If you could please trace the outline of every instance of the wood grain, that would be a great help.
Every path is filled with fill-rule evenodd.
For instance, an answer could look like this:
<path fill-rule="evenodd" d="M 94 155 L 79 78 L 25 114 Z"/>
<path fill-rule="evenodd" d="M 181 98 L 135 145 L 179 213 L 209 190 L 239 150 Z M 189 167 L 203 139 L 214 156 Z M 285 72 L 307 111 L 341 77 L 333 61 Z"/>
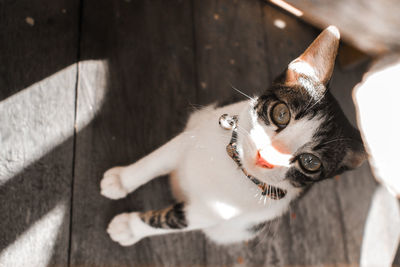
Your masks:
<path fill-rule="evenodd" d="M 145 210 L 158 208 L 166 206 L 172 202 L 166 179 L 156 180 L 145 186 L 124 200 L 114 201 L 102 197 L 99 192 L 99 185 L 103 172 L 116 165 L 130 164 L 160 146 L 182 130 L 188 114 L 192 108 L 190 104 L 196 101 L 191 5 L 189 1 L 150 1 L 85 1 L 83 11 L 81 56 L 87 63 L 80 64 L 77 119 L 78 126 L 75 173 L 72 238 L 71 265 L 127 265 L 131 266 L 158 265 L 176 266 L 204 262 L 204 255 L 200 253 L 187 253 L 187 251 L 203 251 L 203 242 L 194 242 L 200 237 L 195 233 L 181 235 L 157 237 L 144 240 L 135 246 L 126 248 L 121 247 L 110 239 L 105 230 L 112 217 L 123 211 Z M 89 105 L 98 110 L 95 118 L 86 126 L 86 110 Z M 105 61 L 91 61 L 101 57 Z"/>
<path fill-rule="evenodd" d="M 268 86 L 271 78 L 267 70 L 267 52 L 265 48 L 264 37 L 260 3 L 256 1 L 238 1 L 234 0 L 222 1 L 208 0 L 206 1 L 194 1 L 194 23 L 196 47 L 196 61 L 198 80 L 198 101 L 203 104 L 209 104 L 213 102 L 233 99 L 238 100 L 243 100 L 247 98 L 235 91 L 232 86 L 246 92 L 250 96 Z"/>
<path fill-rule="evenodd" d="M 0 1 L 0 56 L 1 60 L 0 73 L 0 212 L 0 266 L 26 266 L 67 265 L 68 259 L 71 182 L 72 177 L 74 116 L 75 107 L 76 61 L 78 38 L 78 1 L 58 0 L 54 1 Z"/>
<path fill-rule="evenodd" d="M 230 87 L 235 87 L 250 95 L 262 92 L 281 71 L 311 43 L 320 31 L 262 1 L 212 0 L 173 1 L 147 0 L 81 1 L 43 1 L 38 5 L 27 1 L 1 2 L 0 30 L 5 33 L 0 40 L 0 56 L 3 63 L 0 67 L 0 204 L 0 212 L 4 215 L 0 221 L 0 263 L 28 264 L 35 259 L 40 267 L 49 264 L 67 266 L 68 256 L 71 266 L 274 266 L 358 265 L 363 229 L 375 184 L 368 166 L 314 186 L 306 195 L 292 204 L 287 214 L 267 224 L 260 236 L 250 242 L 227 246 L 218 246 L 210 242 L 199 232 L 193 232 L 148 238 L 131 247 L 124 248 L 111 241 L 105 230 L 112 217 L 121 212 L 162 208 L 173 202 L 166 177 L 156 179 L 122 200 L 114 201 L 102 197 L 99 192 L 99 185 L 103 172 L 113 166 L 132 163 L 166 142 L 181 131 L 190 112 L 209 103 L 246 99 Z M 344 70 L 336 67 L 330 89 L 338 99 L 348 117 L 354 122 L 354 108 L 350 97 L 351 89 L 360 79 L 366 64 Z M 55 247 L 50 259 L 36 255 L 36 246 L 51 236 L 52 228 L 60 229 L 55 232 Z M 16 257 L 10 252 L 14 246 L 24 256 Z M 53 243 L 49 242 L 42 248 L 51 252 Z M 26 16 L 34 19 L 33 27 L 26 22 Z M 16 242 L 25 236 L 32 239 L 28 242 Z M 69 227 L 71 227 L 70 252 L 68 248 Z M 75 100 L 76 77 L 78 80 L 78 92 Z M 82 22 L 78 30 L 80 7 Z M 71 207 L 73 223 L 69 226 Z M 39 229 L 48 229 L 44 235 Z M 77 128 L 74 140 L 74 123 Z M 74 121 L 75 104 L 77 108 Z"/>
<path fill-rule="evenodd" d="M 228 98 L 244 99 L 230 88 L 230 83 L 248 94 L 254 94 L 267 87 L 273 77 L 280 73 L 291 60 L 296 57 L 309 45 L 319 32 L 270 6 L 265 6 L 256 1 L 239 2 L 235 1 L 195 1 L 192 7 L 186 3 L 172 11 L 172 7 L 160 2 L 152 1 L 141 3 L 117 3 L 101 7 L 105 15 L 98 11 L 92 13 L 91 4 L 85 6 L 82 43 L 82 57 L 89 58 L 105 57 L 109 74 L 105 83 L 97 79 L 85 78 L 99 72 L 92 69 L 81 69 L 80 79 L 87 79 L 88 87 L 81 83 L 78 98 L 78 126 L 81 112 L 88 105 L 99 106 L 102 101 L 96 100 L 96 96 L 105 94 L 104 102 L 101 106 L 96 118 L 86 127 L 80 125 L 77 142 L 74 217 L 71 262 L 75 264 L 111 265 L 109 264 L 170 266 L 181 265 L 258 265 L 263 266 L 278 265 L 357 264 L 361 236 L 349 226 L 363 224 L 368 208 L 368 198 L 374 184 L 369 176 L 355 183 L 365 203 L 362 209 L 355 203 L 350 211 L 343 207 L 354 201 L 353 188 L 347 186 L 346 178 L 328 181 L 315 186 L 307 195 L 293 205 L 288 214 L 268 224 L 263 234 L 249 243 L 222 247 L 208 241 L 198 232 L 148 238 L 131 248 L 122 248 L 110 241 L 104 230 L 112 216 L 122 211 L 147 209 L 161 207 L 172 201 L 165 184 L 166 180 L 151 182 L 124 200 L 113 202 L 98 196 L 98 185 L 102 172 L 107 168 L 115 165 L 131 163 L 166 141 L 180 130 L 191 106 L 203 105 Z M 350 90 L 364 69 L 356 69 L 351 76 L 343 74 L 344 81 L 338 84 L 340 90 Z M 175 14 L 176 19 L 162 15 L 160 9 Z M 274 26 L 277 19 L 285 22 L 285 29 Z M 193 17 L 180 13 L 193 7 Z M 177 96 L 176 87 L 184 88 L 184 96 Z M 101 40 L 101 47 L 97 50 L 93 49 L 95 43 Z M 339 100 L 348 105 L 347 94 Z M 176 50 L 176 43 L 183 44 L 183 50 Z M 174 29 L 175 35 L 166 34 L 170 29 Z M 353 112 L 350 107 L 345 110 L 351 116 Z M 138 23 L 142 28 L 128 27 Z M 167 64 L 172 64 L 169 69 L 162 68 Z M 96 34 L 97 29 L 101 29 L 101 34 Z"/>
<path fill-rule="evenodd" d="M 79 4 L 79 0 L 68 1 L 66 0 L 43 0 L 35 1 L 23 0 L 18 2 L 12 1 L 0 1 L 0 25 L 1 29 L 0 44 L 0 59 L 3 64 L 0 65 L 0 101 L 36 82 L 41 80 L 55 73 L 76 62 L 79 16 L 78 18 Z M 29 24 L 27 20 L 34 24 Z"/>

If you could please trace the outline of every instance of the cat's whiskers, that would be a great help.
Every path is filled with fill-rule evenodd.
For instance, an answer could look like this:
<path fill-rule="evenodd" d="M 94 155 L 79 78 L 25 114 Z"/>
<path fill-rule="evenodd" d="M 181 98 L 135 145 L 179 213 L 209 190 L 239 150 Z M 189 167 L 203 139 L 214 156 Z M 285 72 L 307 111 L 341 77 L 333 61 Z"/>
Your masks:
<path fill-rule="evenodd" d="M 249 141 L 252 139 L 250 133 L 245 129 L 239 125 L 238 126 L 238 132 L 239 132 L 243 134 L 247 137 L 249 138 L 244 138 L 242 139 L 245 145 L 248 145 L 255 149 L 257 149 L 256 144 L 255 146 L 254 142 Z"/>
<path fill-rule="evenodd" d="M 251 142 L 250 138 L 244 138 L 242 139 L 243 145 L 244 146 L 249 146 L 253 148 L 255 148 L 255 144 L 252 142 Z"/>
<path fill-rule="evenodd" d="M 237 127 L 237 129 L 241 129 L 241 130 L 245 132 L 243 133 L 246 133 L 249 137 L 250 135 L 249 130 L 248 132 L 245 128 L 238 124 Z"/>
<path fill-rule="evenodd" d="M 320 145 L 320 146 L 328 144 L 334 142 L 348 140 L 354 140 L 350 138 L 336 138 L 338 139 L 333 139 L 328 141 L 321 144 Z"/>
<path fill-rule="evenodd" d="M 259 241 L 263 241 L 267 238 L 268 234 L 269 236 L 271 232 L 271 228 L 272 222 L 268 222 L 268 225 L 267 234 L 263 236 L 263 238 Z"/>
<path fill-rule="evenodd" d="M 207 107 L 207 106 L 199 104 L 196 104 L 189 102 L 188 103 L 191 107 L 192 108 L 196 111 L 197 111 L 206 107 Z"/>
<path fill-rule="evenodd" d="M 271 242 L 272 242 L 276 235 L 276 231 L 271 231 L 271 228 L 272 224 L 276 225 L 279 223 L 280 223 L 281 218 L 280 216 L 277 220 L 271 221 L 267 221 L 266 224 L 268 224 L 268 228 L 264 227 L 264 229 L 263 233 L 258 235 L 260 237 L 257 241 L 257 243 L 252 247 L 255 248 L 261 244 L 263 242 L 270 236 L 272 235 Z"/>
<path fill-rule="evenodd" d="M 276 196 L 278 196 L 278 189 L 269 185 L 268 184 L 266 191 L 266 195 L 261 195 L 259 200 L 258 202 L 259 204 L 263 201 L 264 206 L 268 204 L 269 203 L 271 203 L 267 201 L 270 200 L 272 201 L 273 200 L 266 196 L 270 196 L 272 193 Z M 248 135 L 249 138 L 243 138 L 242 141 L 242 146 L 250 146 L 255 147 L 255 144 L 249 139 L 251 139 L 250 135 L 247 131 L 247 130 L 242 127 L 241 128 L 237 128 L 238 132 L 239 132 L 245 135 Z M 256 198 L 260 195 L 257 193 L 253 196 Z"/>
<path fill-rule="evenodd" d="M 248 138 L 243 138 L 239 139 L 244 143 L 242 143 L 242 147 L 245 146 L 250 146 L 254 148 L 255 146 L 255 144 L 254 143 L 250 141 L 251 137 L 248 131 L 242 127 L 238 125 L 237 126 L 236 130 L 237 128 L 238 133 L 242 134 L 246 137 Z"/>
<path fill-rule="evenodd" d="M 311 102 L 312 102 L 313 98 L 311 96 L 309 104 L 307 106 L 304 111 L 305 114 L 309 109 L 311 109 L 321 101 L 325 96 L 328 90 L 325 90 L 323 94 L 320 98 L 316 100 L 314 104 L 310 107 L 308 107 Z"/>
<path fill-rule="evenodd" d="M 258 201 L 258 204 L 262 203 L 263 195 L 261 195 Z"/>
<path fill-rule="evenodd" d="M 305 107 L 303 112 L 306 113 L 311 104 L 313 100 L 313 99 L 311 96 L 310 99 L 306 106 L 307 107 Z"/>
<path fill-rule="evenodd" d="M 244 96 L 253 101 L 257 101 L 256 100 L 243 92 L 235 87 L 230 83 L 231 88 L 233 89 Z"/>
<path fill-rule="evenodd" d="M 275 231 L 272 231 L 272 243 L 276 237 L 277 233 L 276 229 L 277 230 L 276 228 Z M 280 224 L 282 220 L 282 217 L 284 216 L 279 216 L 281 217 L 278 217 L 277 221 L 276 219 L 277 224 Z"/>
<path fill-rule="evenodd" d="M 254 193 L 254 198 L 258 198 L 259 194 L 260 196 L 260 192 L 257 187 L 257 191 L 255 195 Z M 251 190 L 254 191 L 254 189 Z"/>

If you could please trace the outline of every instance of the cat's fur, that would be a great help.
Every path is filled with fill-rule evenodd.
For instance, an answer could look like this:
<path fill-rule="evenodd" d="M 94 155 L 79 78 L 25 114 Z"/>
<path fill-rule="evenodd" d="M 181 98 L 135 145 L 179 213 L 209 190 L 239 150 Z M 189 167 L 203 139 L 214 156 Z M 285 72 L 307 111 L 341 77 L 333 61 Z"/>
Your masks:
<path fill-rule="evenodd" d="M 211 239 L 219 243 L 231 243 L 250 239 L 257 233 L 258 225 L 282 215 L 287 209 L 290 202 L 314 182 L 330 177 L 360 165 L 364 158 L 364 153 L 359 132 L 350 125 L 337 103 L 326 88 L 332 73 L 339 41 L 339 34 L 336 28 L 331 26 L 324 31 L 299 58 L 291 62 L 285 71 L 264 94 L 256 98 L 222 107 L 209 106 L 192 114 L 183 133 L 179 135 L 163 146 L 130 166 L 112 168 L 105 173 L 101 185 L 101 193 L 105 196 L 114 199 L 121 198 L 159 175 L 172 174 L 173 187 L 179 200 L 178 204 L 156 211 L 124 213 L 116 216 L 109 225 L 108 232 L 113 240 L 123 245 L 131 245 L 145 237 L 181 231 L 200 229 Z M 260 189 L 248 179 L 227 154 L 225 149 L 231 138 L 232 132 L 221 128 L 217 122 L 222 114 L 238 115 L 238 137 L 237 142 L 240 159 L 247 172 L 270 185 L 276 186 L 287 191 L 284 198 L 277 200 L 261 195 Z M 287 125 L 279 126 L 271 120 L 271 110 L 277 103 L 283 103 L 290 109 L 290 120 Z M 320 169 L 311 173 L 304 170 L 299 163 L 299 156 L 304 153 L 311 153 L 319 158 L 322 164 Z M 274 164 L 273 168 L 265 168 L 255 164 L 258 151 L 268 151 L 261 156 Z"/>

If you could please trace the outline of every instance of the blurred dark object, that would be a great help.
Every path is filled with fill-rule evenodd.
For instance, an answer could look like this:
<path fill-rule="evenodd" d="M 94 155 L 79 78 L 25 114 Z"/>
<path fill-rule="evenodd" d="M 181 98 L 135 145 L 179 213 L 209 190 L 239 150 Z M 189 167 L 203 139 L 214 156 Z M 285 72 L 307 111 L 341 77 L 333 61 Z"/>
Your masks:
<path fill-rule="evenodd" d="M 331 1 L 317 0 L 269 0 L 267 1 L 279 6 L 298 17 L 315 26 L 322 29 L 329 25 L 334 25 L 338 27 L 341 33 L 343 40 L 350 43 L 365 53 L 376 56 L 392 51 L 396 51 L 400 50 L 400 34 L 399 30 L 400 24 L 400 6 L 397 1 L 389 0 L 374 1 L 366 0 L 354 0 L 350 1 L 340 0 Z"/>

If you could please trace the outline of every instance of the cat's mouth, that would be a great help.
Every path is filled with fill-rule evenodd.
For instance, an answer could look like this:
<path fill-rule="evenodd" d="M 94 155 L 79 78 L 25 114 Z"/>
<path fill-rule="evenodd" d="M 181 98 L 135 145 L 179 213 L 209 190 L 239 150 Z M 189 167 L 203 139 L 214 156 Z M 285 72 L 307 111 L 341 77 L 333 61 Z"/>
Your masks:
<path fill-rule="evenodd" d="M 256 166 L 268 169 L 272 169 L 279 166 L 284 167 L 289 167 L 292 156 L 290 153 L 286 153 L 278 150 L 272 146 L 271 145 L 267 145 L 262 148 L 257 149 L 257 153 L 255 159 L 255 164 Z"/>
<path fill-rule="evenodd" d="M 256 161 L 256 165 L 260 167 L 270 169 L 274 168 L 274 165 L 266 160 L 266 159 L 261 156 L 260 151 L 259 149 L 257 152 Z"/>
<path fill-rule="evenodd" d="M 288 191 L 271 185 L 259 180 L 254 176 L 247 172 L 247 171 L 243 166 L 238 149 L 237 138 L 238 138 L 237 127 L 238 118 L 236 115 L 231 117 L 227 114 L 223 114 L 220 118 L 219 123 L 221 127 L 227 130 L 232 130 L 232 134 L 231 139 L 229 143 L 226 147 L 226 151 L 229 157 L 237 164 L 239 168 L 247 178 L 255 184 L 261 191 L 263 196 L 267 196 L 273 199 L 278 200 L 284 198 L 287 192 Z M 273 166 L 260 156 L 263 153 L 259 153 L 259 164 L 266 167 L 273 168 Z"/>

